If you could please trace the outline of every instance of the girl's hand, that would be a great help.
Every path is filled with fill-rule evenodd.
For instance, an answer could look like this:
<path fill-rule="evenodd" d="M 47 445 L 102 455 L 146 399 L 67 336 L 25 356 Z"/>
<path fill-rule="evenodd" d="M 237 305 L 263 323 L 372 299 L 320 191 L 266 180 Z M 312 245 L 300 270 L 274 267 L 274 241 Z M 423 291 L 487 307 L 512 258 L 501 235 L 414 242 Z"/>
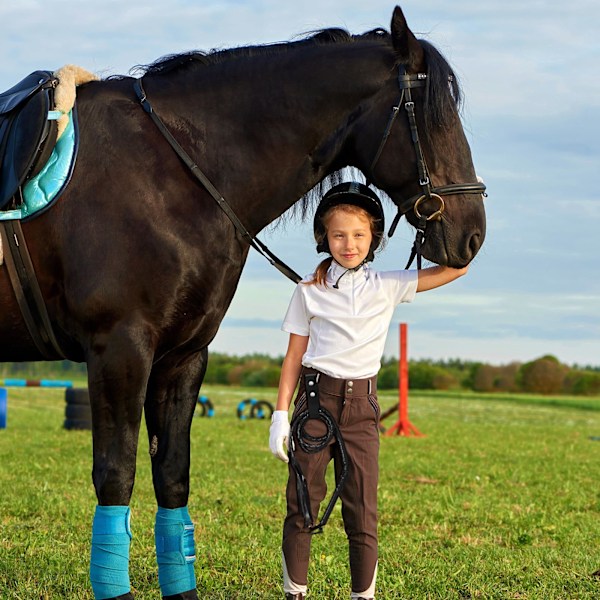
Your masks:
<path fill-rule="evenodd" d="M 282 410 L 274 410 L 271 420 L 269 445 L 270 449 L 274 456 L 286 463 L 289 461 L 287 453 L 289 436 L 290 434 L 290 425 L 288 419 L 288 411 Z"/>

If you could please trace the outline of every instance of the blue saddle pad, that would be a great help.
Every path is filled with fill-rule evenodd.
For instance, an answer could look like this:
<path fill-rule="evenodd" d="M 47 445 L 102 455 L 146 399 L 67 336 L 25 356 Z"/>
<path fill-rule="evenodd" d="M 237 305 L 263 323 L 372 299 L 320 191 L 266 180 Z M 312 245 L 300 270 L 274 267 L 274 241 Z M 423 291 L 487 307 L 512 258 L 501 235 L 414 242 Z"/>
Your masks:
<path fill-rule="evenodd" d="M 59 196 L 66 186 L 71 177 L 75 162 L 77 151 L 78 134 L 76 109 L 69 112 L 69 122 L 63 133 L 57 142 L 46 164 L 37 175 L 26 182 L 23 186 L 23 204 L 17 209 L 0 212 L 0 220 L 26 219 L 34 216 L 47 209 Z M 58 116 L 51 113 L 49 119 Z"/>

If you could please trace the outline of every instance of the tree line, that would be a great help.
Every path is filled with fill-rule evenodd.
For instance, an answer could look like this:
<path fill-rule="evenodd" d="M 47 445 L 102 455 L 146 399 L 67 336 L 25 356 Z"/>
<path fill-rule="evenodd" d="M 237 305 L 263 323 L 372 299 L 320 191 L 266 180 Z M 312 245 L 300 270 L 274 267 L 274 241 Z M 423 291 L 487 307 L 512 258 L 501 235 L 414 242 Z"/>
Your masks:
<path fill-rule="evenodd" d="M 424 359 L 409 361 L 409 388 L 428 390 L 470 390 L 478 392 L 520 392 L 542 394 L 600 395 L 600 367 L 586 366 L 567 366 L 550 354 L 526 363 L 515 362 L 499 366 L 457 359 L 438 361 Z M 258 387 L 276 387 L 279 379 L 283 357 L 274 358 L 266 355 L 256 354 L 237 356 L 216 353 L 210 355 L 205 383 Z M 382 361 L 382 366 L 378 376 L 378 388 L 383 389 L 398 389 L 398 358 L 387 358 Z"/>
<path fill-rule="evenodd" d="M 409 388 L 427 390 L 471 390 L 477 392 L 519 392 L 541 394 L 559 394 L 600 396 L 600 366 L 565 365 L 552 355 L 545 355 L 529 362 L 522 363 L 516 362 L 498 366 L 485 363 L 456 359 L 435 361 L 426 359 L 409 361 Z M 273 357 L 262 354 L 251 354 L 236 356 L 220 353 L 210 353 L 204 383 L 253 387 L 277 387 L 279 379 L 283 357 Z M 0 378 L 63 379 L 86 379 L 86 364 L 61 361 L 40 363 L 0 363 Z M 398 389 L 398 358 L 384 358 L 377 383 L 380 389 Z"/>

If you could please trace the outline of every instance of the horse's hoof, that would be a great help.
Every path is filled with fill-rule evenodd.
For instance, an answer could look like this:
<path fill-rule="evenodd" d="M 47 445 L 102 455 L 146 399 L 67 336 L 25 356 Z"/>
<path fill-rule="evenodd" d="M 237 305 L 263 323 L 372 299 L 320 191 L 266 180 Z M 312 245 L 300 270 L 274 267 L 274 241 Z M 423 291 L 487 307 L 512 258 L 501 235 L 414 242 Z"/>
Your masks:
<path fill-rule="evenodd" d="M 134 596 L 129 592 L 127 593 L 122 595 L 120 595 L 117 597 L 111 598 L 107 600 L 134 600 Z"/>
<path fill-rule="evenodd" d="M 198 597 L 196 589 L 176 594 L 175 595 L 163 596 L 163 600 L 199 600 Z"/>

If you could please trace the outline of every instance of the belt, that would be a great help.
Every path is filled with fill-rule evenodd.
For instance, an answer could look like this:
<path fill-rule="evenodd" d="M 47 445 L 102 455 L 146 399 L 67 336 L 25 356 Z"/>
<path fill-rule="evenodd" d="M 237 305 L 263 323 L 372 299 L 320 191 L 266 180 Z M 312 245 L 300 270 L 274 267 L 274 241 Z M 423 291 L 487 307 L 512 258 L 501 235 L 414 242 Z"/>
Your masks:
<path fill-rule="evenodd" d="M 302 372 L 302 377 L 307 374 L 312 374 L 317 375 L 319 388 L 320 392 L 342 397 L 361 396 L 365 396 L 369 394 L 375 394 L 377 391 L 377 376 L 360 379 L 348 379 L 334 378 L 311 367 L 303 367 Z"/>

